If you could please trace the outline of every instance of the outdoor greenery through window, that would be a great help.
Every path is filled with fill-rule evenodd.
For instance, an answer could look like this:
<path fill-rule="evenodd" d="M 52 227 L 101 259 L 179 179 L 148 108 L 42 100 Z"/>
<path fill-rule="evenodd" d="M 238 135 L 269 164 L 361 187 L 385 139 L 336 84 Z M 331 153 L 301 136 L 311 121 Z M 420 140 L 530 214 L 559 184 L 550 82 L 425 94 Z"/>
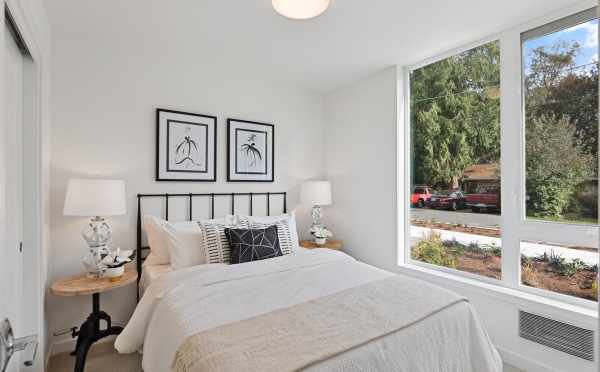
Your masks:
<path fill-rule="evenodd" d="M 501 279 L 500 190 L 500 46 L 498 41 L 494 41 L 412 71 L 410 75 L 411 186 L 410 202 L 412 206 L 410 214 L 411 259 L 423 262 L 497 279 Z"/>
<path fill-rule="evenodd" d="M 523 35 L 522 54 L 523 58 L 525 129 L 525 206 L 527 219 L 584 225 L 598 223 L 598 19 L 571 22 L 567 19 L 556 22 L 552 31 L 530 32 Z M 587 246 L 570 245 L 539 241 L 521 241 L 521 281 L 525 285 L 585 299 L 597 301 L 597 282 L 598 258 L 597 241 Z"/>
<path fill-rule="evenodd" d="M 523 49 L 526 155 L 526 213 L 528 218 L 571 223 L 597 223 L 598 209 L 598 66 L 598 20 L 596 19 L 548 34 L 524 40 Z"/>
<path fill-rule="evenodd" d="M 595 9 L 588 9 L 522 33 L 520 46 L 512 37 L 514 29 L 499 35 L 500 41 L 493 41 L 409 71 L 409 138 L 410 164 L 409 217 L 410 261 L 497 279 L 504 285 L 579 304 L 584 300 L 597 301 L 598 245 L 598 75 L 598 21 Z M 500 59 L 504 46 L 509 50 L 521 49 L 521 57 L 508 53 L 501 88 Z M 501 180 L 510 187 L 510 200 L 501 201 Z M 501 108 L 501 97 L 509 104 Z M 503 149 L 501 155 L 501 128 Z"/>

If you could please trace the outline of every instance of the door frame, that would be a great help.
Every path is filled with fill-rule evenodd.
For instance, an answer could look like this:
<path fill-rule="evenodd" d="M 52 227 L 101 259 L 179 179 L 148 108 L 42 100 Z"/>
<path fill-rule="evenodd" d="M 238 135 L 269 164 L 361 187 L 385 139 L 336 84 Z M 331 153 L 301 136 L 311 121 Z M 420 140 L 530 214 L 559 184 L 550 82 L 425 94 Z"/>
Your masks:
<path fill-rule="evenodd" d="M 24 91 L 23 104 L 25 108 L 23 118 L 23 149 L 29 149 L 23 153 L 23 272 L 22 284 L 23 288 L 23 301 L 21 305 L 23 317 L 22 321 L 23 329 L 16 329 L 16 334 L 20 336 L 27 334 L 37 334 L 39 341 L 38 351 L 34 365 L 26 370 L 40 372 L 44 371 L 47 360 L 47 328 L 45 324 L 44 307 L 46 272 L 46 261 L 44 232 L 45 210 L 47 194 L 43 185 L 45 177 L 43 171 L 46 167 L 43 162 L 44 139 L 43 124 L 44 109 L 43 91 L 48 88 L 43 85 L 45 75 L 42 49 L 40 47 L 41 40 L 36 39 L 32 12 L 24 7 L 21 0 L 4 0 L 1 18 L 3 23 L 8 22 L 16 34 L 16 39 L 26 51 L 24 61 Z M 4 100 L 0 98 L 0 114 L 4 109 Z M 0 69 L 0 84 L 4 79 L 3 74 L 4 69 Z M 1 33 L 7 32 L 7 28 L 3 26 Z M 4 35 L 0 35 L 0 40 L 4 40 Z"/>

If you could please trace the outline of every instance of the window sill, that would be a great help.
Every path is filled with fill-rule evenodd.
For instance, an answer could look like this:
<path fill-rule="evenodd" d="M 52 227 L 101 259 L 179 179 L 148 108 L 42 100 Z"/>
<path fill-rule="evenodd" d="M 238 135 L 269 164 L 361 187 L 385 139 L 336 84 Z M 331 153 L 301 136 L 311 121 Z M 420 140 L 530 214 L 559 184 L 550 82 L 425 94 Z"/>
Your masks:
<path fill-rule="evenodd" d="M 588 327 L 597 327 L 598 315 L 598 307 L 593 305 L 589 307 L 571 304 L 520 290 L 469 278 L 446 272 L 410 264 L 403 263 L 397 266 L 400 273 L 426 280 L 433 281 L 437 284 L 441 284 L 450 280 L 452 285 L 468 287 L 467 289 L 476 291 L 486 296 L 494 297 L 502 301 L 511 303 L 517 306 L 526 306 L 537 308 L 549 315 L 553 315 L 564 318 L 565 314 L 578 315 Z"/>

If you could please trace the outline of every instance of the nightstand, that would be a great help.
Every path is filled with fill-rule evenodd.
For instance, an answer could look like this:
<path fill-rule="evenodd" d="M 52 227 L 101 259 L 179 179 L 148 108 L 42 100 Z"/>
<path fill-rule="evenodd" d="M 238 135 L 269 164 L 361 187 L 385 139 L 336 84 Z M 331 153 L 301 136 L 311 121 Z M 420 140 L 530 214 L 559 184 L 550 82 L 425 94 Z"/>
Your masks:
<path fill-rule="evenodd" d="M 123 328 L 111 325 L 111 319 L 109 315 L 100 309 L 100 293 L 123 287 L 136 282 L 137 278 L 137 273 L 135 269 L 126 268 L 125 273 L 119 279 L 111 278 L 89 278 L 86 274 L 66 278 L 58 281 L 53 284 L 51 288 L 52 293 L 59 296 L 69 296 L 92 295 L 92 312 L 78 330 L 74 329 L 71 336 L 77 337 L 76 349 L 70 355 L 76 355 L 75 372 L 83 372 L 84 370 L 87 353 L 92 344 L 101 339 L 108 336 L 120 334 Z M 100 321 L 103 320 L 106 324 L 106 329 L 100 329 Z"/>
<path fill-rule="evenodd" d="M 339 240 L 335 240 L 331 239 L 333 240 L 327 240 L 327 241 L 324 245 L 320 245 L 316 244 L 313 240 L 301 240 L 299 244 L 300 244 L 301 247 L 309 249 L 321 248 L 325 248 L 335 250 L 343 251 L 343 241 Z"/>

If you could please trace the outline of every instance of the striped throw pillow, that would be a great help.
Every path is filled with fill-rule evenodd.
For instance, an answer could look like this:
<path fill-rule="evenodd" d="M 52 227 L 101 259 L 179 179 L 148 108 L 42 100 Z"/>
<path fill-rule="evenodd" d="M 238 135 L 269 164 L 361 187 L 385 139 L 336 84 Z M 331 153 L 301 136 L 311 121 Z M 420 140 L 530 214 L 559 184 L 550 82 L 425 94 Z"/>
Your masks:
<path fill-rule="evenodd" d="M 265 229 L 271 226 L 276 226 L 278 234 L 280 248 L 283 255 L 290 254 L 294 252 L 294 247 L 292 237 L 292 230 L 290 226 L 290 220 L 287 216 L 277 221 L 271 223 L 265 222 L 259 222 L 255 220 L 251 217 L 246 216 L 244 217 L 240 217 L 240 222 L 245 223 L 249 226 L 250 229 Z"/>
<path fill-rule="evenodd" d="M 224 230 L 227 228 L 248 228 L 248 222 L 241 220 L 237 223 L 228 223 L 224 221 L 199 221 L 198 224 L 203 233 L 203 246 L 207 263 L 222 263 L 231 264 L 231 248 Z"/>

